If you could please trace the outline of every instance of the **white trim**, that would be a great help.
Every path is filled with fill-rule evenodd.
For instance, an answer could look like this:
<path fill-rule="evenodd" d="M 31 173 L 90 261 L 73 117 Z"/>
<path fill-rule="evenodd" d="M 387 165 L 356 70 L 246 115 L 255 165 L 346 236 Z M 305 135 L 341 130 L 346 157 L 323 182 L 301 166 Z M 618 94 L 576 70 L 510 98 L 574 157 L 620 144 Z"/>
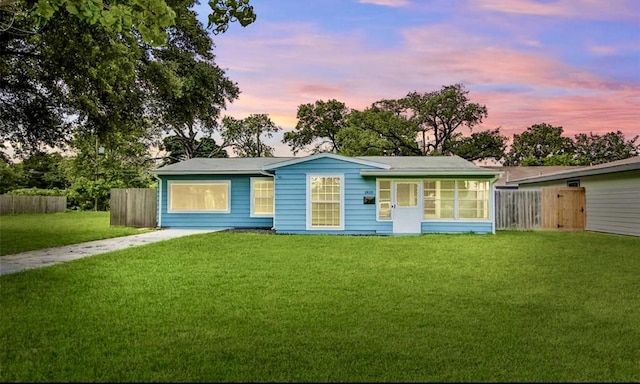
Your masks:
<path fill-rule="evenodd" d="M 158 228 L 162 228 L 162 200 L 163 180 L 157 175 L 155 175 L 155 177 L 158 181 L 159 185 L 158 186 L 158 197 L 156 215 L 157 213 L 157 226 Z"/>
<path fill-rule="evenodd" d="M 312 231 L 333 230 L 344 230 L 345 226 L 345 174 L 327 173 L 317 172 L 319 173 L 306 173 L 306 186 L 305 188 L 306 192 L 305 196 L 306 202 L 306 230 Z M 313 177 L 332 177 L 340 179 L 340 226 L 324 226 L 320 227 L 311 225 L 311 184 L 310 179 Z"/>
<path fill-rule="evenodd" d="M 393 180 L 384 178 L 376 178 L 376 215 L 375 217 L 377 222 L 392 222 L 393 220 L 391 212 L 391 205 L 393 201 Z M 379 210 L 379 205 L 381 202 L 379 197 L 380 193 L 380 187 L 379 185 L 380 181 L 388 181 L 390 185 L 389 190 L 390 195 L 389 197 L 390 213 L 390 217 L 387 219 L 380 219 Z"/>
<path fill-rule="evenodd" d="M 283 167 L 297 164 L 317 159 L 325 158 L 329 158 L 362 165 L 369 166 L 381 169 L 389 169 L 392 167 L 390 165 L 382 163 L 374 162 L 366 160 L 329 153 L 320 153 L 308 156 L 289 160 L 268 165 L 263 166 L 262 170 L 272 170 Z"/>
<path fill-rule="evenodd" d="M 227 214 L 231 212 L 231 180 L 167 180 L 167 213 L 178 213 L 201 214 Z M 227 202 L 227 210 L 171 210 L 171 184 L 227 184 L 227 193 L 228 197 Z"/>
<path fill-rule="evenodd" d="M 489 178 L 492 176 L 496 176 L 499 172 L 484 170 L 455 171 L 437 170 L 376 170 L 364 169 L 359 171 L 361 176 L 373 176 L 385 178 L 407 177 L 414 177 L 425 178 L 453 176 L 454 177 L 476 177 Z"/>
<path fill-rule="evenodd" d="M 260 218 L 269 217 L 273 218 L 275 213 L 275 185 L 275 181 L 273 177 L 250 177 L 250 217 Z M 258 214 L 254 213 L 254 181 L 271 181 L 273 184 L 273 208 L 274 212 L 270 214 Z"/>

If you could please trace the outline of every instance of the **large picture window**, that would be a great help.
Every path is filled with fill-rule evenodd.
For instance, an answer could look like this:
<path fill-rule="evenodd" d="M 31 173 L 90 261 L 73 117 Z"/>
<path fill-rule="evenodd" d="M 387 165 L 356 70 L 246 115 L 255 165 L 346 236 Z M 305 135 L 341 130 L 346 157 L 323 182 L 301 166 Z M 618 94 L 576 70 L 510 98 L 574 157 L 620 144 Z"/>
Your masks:
<path fill-rule="evenodd" d="M 274 212 L 274 182 L 272 178 L 251 178 L 251 216 L 273 216 Z"/>
<path fill-rule="evenodd" d="M 485 220 L 489 218 L 489 182 L 481 180 L 423 180 L 423 199 L 424 219 L 448 219 L 471 220 Z"/>
<path fill-rule="evenodd" d="M 201 182 L 169 181 L 168 206 L 168 212 L 215 212 L 228 213 L 230 210 L 230 200 L 229 196 L 230 188 L 230 181 Z"/>
<path fill-rule="evenodd" d="M 309 197 L 308 224 L 310 228 L 325 229 L 343 229 L 343 215 L 342 176 L 319 176 L 311 175 L 308 177 L 309 191 Z"/>

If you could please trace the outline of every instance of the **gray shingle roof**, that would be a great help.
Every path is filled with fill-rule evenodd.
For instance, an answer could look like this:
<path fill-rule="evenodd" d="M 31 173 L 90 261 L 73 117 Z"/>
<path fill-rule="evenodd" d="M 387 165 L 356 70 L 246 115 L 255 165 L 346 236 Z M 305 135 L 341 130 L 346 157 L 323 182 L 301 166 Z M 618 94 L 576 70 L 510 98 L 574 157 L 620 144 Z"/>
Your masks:
<path fill-rule="evenodd" d="M 232 173 L 241 174 L 260 173 L 264 166 L 287 160 L 294 159 L 291 157 L 262 157 L 258 158 L 194 158 L 160 168 L 153 172 L 160 175 L 167 174 L 227 174 Z"/>
<path fill-rule="evenodd" d="M 362 170 L 361 174 L 370 176 L 395 175 L 399 176 L 414 175 L 471 174 L 491 176 L 501 172 L 479 167 L 472 163 L 456 156 L 420 156 L 396 157 L 374 156 L 363 156 L 352 158 L 364 162 L 389 166 L 384 168 Z M 154 173 L 161 175 L 200 174 L 256 174 L 271 168 L 277 168 L 278 163 L 290 164 L 294 160 L 304 161 L 304 158 L 296 157 L 264 157 L 262 158 L 196 158 L 159 168 Z M 337 158 L 344 158 L 347 162 L 350 158 L 332 154 L 325 155 Z M 316 155 L 312 158 L 316 158 L 324 155 Z"/>

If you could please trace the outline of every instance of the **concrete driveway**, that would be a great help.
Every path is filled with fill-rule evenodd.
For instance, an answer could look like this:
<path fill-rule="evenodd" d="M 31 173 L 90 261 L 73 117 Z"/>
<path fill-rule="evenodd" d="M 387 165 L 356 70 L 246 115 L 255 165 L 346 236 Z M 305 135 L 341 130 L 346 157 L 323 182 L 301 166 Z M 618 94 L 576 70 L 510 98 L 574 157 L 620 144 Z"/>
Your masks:
<path fill-rule="evenodd" d="M 174 238 L 196 234 L 219 231 L 219 229 L 214 230 L 200 229 L 163 229 L 150 232 L 134 235 L 94 241 L 52 248 L 24 252 L 10 255 L 0 256 L 0 275 L 9 274 L 28 269 L 44 267 L 89 256 L 130 247 L 142 245 Z"/>

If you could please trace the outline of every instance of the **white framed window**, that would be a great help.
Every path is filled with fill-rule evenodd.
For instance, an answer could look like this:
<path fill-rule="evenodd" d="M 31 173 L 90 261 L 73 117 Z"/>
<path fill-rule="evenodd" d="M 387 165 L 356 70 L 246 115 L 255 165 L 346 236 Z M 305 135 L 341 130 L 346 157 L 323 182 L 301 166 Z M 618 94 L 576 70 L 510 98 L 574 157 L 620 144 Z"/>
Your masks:
<path fill-rule="evenodd" d="M 344 229 L 344 175 L 307 175 L 307 229 L 322 229 L 339 230 Z"/>
<path fill-rule="evenodd" d="M 458 204 L 458 219 L 465 220 L 487 220 L 489 217 L 489 182 L 482 180 L 458 180 L 456 184 Z"/>
<path fill-rule="evenodd" d="M 423 180 L 423 208 L 424 212 L 423 217 L 425 219 L 446 219 L 450 220 L 455 218 L 455 180 Z"/>
<path fill-rule="evenodd" d="M 429 220 L 489 220 L 489 181 L 485 180 L 423 180 L 423 205 L 424 213 L 423 218 Z"/>
<path fill-rule="evenodd" d="M 385 180 L 377 179 L 377 220 L 391 220 L 391 197 L 392 199 L 391 190 L 391 180 Z"/>
<path fill-rule="evenodd" d="M 229 180 L 213 181 L 176 181 L 170 180 L 168 183 L 168 195 L 167 197 L 169 213 L 185 212 L 192 213 L 230 213 L 230 197 L 231 183 Z"/>
<path fill-rule="evenodd" d="M 273 178 L 267 177 L 251 177 L 251 212 L 250 217 L 273 217 L 274 213 L 274 182 Z"/>

